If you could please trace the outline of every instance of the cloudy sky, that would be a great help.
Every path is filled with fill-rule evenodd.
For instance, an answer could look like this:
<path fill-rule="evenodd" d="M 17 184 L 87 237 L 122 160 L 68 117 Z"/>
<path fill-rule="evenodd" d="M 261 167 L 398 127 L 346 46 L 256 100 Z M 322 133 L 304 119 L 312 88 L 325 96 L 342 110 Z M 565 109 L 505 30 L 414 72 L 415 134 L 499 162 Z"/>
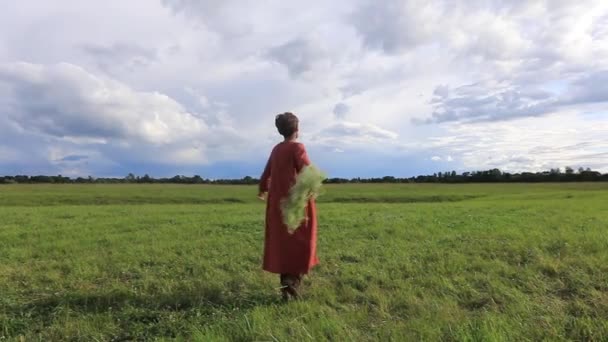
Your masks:
<path fill-rule="evenodd" d="M 0 174 L 59 174 L 71 176 L 123 176 L 130 172 L 156 176 L 195 175 L 212 178 L 258 176 L 269 152 L 279 138 L 274 127 L 274 115 L 293 110 L 301 119 L 302 138 L 313 161 L 334 176 L 407 176 L 450 170 L 465 171 L 498 167 L 510 171 L 533 171 L 555 167 L 583 166 L 608 172 L 608 2 L 603 0 L 544 0 L 390 1 L 358 0 L 297 2 L 272 0 L 107 0 L 103 2 L 82 0 L 23 0 L 4 3 L 0 16 Z"/>

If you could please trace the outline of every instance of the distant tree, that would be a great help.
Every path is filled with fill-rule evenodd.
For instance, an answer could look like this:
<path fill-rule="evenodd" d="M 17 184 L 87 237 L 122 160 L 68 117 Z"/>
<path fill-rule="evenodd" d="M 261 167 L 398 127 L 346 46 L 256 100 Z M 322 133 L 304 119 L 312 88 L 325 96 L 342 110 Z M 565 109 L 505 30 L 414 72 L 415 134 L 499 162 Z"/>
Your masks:
<path fill-rule="evenodd" d="M 60 173 L 59 175 L 52 177 L 52 182 L 55 183 L 61 184 L 68 183 L 71 181 L 69 177 L 63 177 Z"/>
<path fill-rule="evenodd" d="M 570 175 L 574 174 L 574 169 L 568 166 L 565 169 L 565 171 L 566 175 Z"/>
<path fill-rule="evenodd" d="M 34 183 L 52 183 L 54 180 L 52 177 L 41 175 L 37 176 L 34 176 L 30 177 L 30 180 Z"/>
<path fill-rule="evenodd" d="M 13 178 L 15 177 L 7 176 L 5 177 L 0 178 L 0 183 L 5 184 L 14 184 L 18 182 Z"/>

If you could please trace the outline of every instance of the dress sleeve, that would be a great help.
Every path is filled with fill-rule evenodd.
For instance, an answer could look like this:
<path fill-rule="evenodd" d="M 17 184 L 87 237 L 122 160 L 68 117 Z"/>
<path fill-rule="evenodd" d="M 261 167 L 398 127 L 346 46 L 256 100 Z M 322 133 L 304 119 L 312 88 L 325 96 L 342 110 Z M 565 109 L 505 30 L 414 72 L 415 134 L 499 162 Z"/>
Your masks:
<path fill-rule="evenodd" d="M 268 160 L 266 164 L 265 168 L 261 177 L 260 180 L 259 188 L 260 192 L 268 192 L 269 188 L 270 181 L 271 175 L 271 163 L 272 155 Z"/>
<path fill-rule="evenodd" d="M 298 173 L 306 166 L 310 165 L 311 163 L 306 150 L 303 144 L 297 144 L 297 146 L 295 154 L 295 166 L 296 170 Z"/>

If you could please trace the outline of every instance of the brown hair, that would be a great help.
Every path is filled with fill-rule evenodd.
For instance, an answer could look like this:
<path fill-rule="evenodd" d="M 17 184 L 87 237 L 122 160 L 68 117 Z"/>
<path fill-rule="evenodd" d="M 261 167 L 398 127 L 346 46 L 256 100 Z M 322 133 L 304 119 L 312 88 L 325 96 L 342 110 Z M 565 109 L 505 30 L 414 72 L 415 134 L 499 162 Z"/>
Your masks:
<path fill-rule="evenodd" d="M 275 119 L 275 124 L 277 128 L 279 133 L 286 138 L 292 136 L 298 129 L 299 124 L 299 120 L 296 115 L 290 112 L 285 112 L 285 113 L 277 115 Z"/>

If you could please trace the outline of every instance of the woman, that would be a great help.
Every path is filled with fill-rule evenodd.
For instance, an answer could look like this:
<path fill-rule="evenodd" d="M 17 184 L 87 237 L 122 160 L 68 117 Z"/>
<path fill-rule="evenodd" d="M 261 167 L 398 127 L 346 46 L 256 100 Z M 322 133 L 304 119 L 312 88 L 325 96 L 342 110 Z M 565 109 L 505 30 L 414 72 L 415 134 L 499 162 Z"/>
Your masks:
<path fill-rule="evenodd" d="M 289 190 L 295 183 L 297 174 L 306 166 L 311 164 L 303 144 L 297 142 L 299 121 L 294 114 L 287 112 L 277 116 L 274 122 L 279 132 L 285 140 L 274 147 L 261 178 L 258 197 L 262 200 L 267 192 L 266 220 L 263 270 L 273 273 L 280 274 L 281 290 L 284 301 L 290 298 L 296 299 L 299 295 L 298 291 L 303 275 L 307 274 L 318 262 L 316 251 L 317 223 L 315 203 L 313 199 L 309 200 L 306 210 L 306 218 L 294 233 L 290 234 L 282 219 L 281 200 L 288 196 Z"/>

